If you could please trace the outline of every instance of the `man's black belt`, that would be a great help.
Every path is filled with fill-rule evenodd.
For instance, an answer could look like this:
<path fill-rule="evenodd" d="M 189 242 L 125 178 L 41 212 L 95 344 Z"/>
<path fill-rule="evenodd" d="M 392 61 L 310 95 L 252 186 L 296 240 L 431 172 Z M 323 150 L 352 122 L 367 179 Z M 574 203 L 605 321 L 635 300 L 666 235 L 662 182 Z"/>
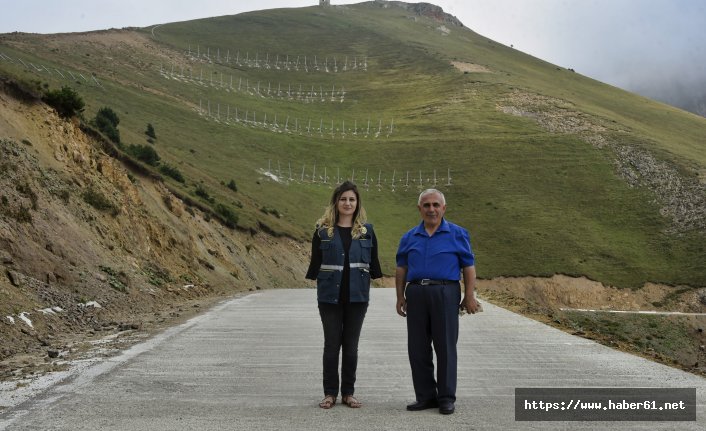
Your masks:
<path fill-rule="evenodd" d="M 420 279 L 416 280 L 413 280 L 409 281 L 409 284 L 413 284 L 425 286 L 426 285 L 457 285 L 459 284 L 459 280 L 444 280 L 424 279 Z"/>

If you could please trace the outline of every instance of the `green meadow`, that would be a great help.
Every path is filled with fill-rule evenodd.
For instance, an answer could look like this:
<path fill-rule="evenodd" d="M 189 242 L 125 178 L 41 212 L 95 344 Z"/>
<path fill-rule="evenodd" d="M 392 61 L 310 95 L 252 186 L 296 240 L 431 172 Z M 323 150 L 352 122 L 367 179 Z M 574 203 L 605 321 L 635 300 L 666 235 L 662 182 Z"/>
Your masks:
<path fill-rule="evenodd" d="M 603 84 L 560 66 L 553 65 L 482 37 L 468 29 L 446 25 L 450 32 L 444 33 L 437 22 L 394 7 L 382 8 L 371 2 L 342 7 L 279 9 L 133 29 L 69 35 L 0 35 L 0 52 L 7 56 L 96 79 L 64 79 L 18 62 L 0 61 L 0 73 L 28 82 L 35 80 L 54 89 L 69 84 L 86 100 L 85 119 L 91 119 L 100 107 L 109 106 L 119 115 L 121 141 L 130 144 L 146 144 L 145 127 L 150 122 L 158 135 L 154 147 L 164 162 L 177 167 L 187 178 L 186 185 L 165 178 L 171 187 L 197 200 L 196 184 L 238 214 L 238 228 L 264 230 L 307 241 L 338 179 L 354 179 L 361 188 L 363 202 L 379 237 L 384 272 L 393 274 L 396 245 L 401 235 L 419 221 L 416 205 L 418 191 L 435 185 L 447 195 L 447 218 L 471 231 L 479 277 L 567 274 L 586 277 L 620 287 L 640 287 L 645 281 L 706 287 L 706 241 L 702 230 L 674 231 L 671 218 L 660 215 L 661 204 L 650 189 L 630 186 L 617 172 L 613 148 L 592 146 L 580 133 L 548 130 L 531 116 L 514 116 L 503 111 L 518 93 L 547 98 L 549 102 L 535 108 L 551 115 L 568 111 L 601 128 L 601 135 L 615 144 L 639 148 L 676 167 L 685 178 L 695 180 L 706 172 L 706 119 Z M 489 72 L 464 72 L 452 66 L 452 60 L 485 67 Z M 225 187 L 231 179 L 237 183 L 237 192 Z"/>

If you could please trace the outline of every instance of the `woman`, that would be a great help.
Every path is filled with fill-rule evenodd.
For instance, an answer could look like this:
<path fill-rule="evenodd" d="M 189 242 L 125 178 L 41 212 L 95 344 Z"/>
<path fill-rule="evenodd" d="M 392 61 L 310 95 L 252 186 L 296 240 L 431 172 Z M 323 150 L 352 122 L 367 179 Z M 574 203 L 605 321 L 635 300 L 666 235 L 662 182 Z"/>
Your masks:
<path fill-rule="evenodd" d="M 342 403 L 356 409 L 362 405 L 354 396 L 354 386 L 356 378 L 358 342 L 369 299 L 370 279 L 382 277 L 378 256 L 377 242 L 372 225 L 366 223 L 366 215 L 360 200 L 360 195 L 355 184 L 347 180 L 335 189 L 330 204 L 318 222 L 313 236 L 311 260 L 306 278 L 317 281 L 317 299 L 324 332 L 323 373 L 324 398 L 319 405 L 322 409 L 330 409 L 335 405 L 339 390 L 339 375 L 338 370 L 339 352 L 342 351 L 340 387 Z"/>

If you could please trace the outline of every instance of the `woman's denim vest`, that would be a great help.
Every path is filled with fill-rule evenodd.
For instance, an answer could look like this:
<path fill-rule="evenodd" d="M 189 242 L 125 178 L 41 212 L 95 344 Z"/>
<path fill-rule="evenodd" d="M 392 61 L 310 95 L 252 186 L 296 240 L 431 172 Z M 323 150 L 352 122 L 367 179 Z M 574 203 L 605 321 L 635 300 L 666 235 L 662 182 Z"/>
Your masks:
<path fill-rule="evenodd" d="M 319 302 L 337 304 L 339 300 L 341 282 L 345 256 L 342 241 L 336 227 L 333 238 L 329 237 L 325 228 L 318 229 L 321 240 L 322 263 L 317 278 L 317 298 Z M 372 225 L 364 224 L 367 232 L 357 239 L 353 237 L 349 252 L 350 274 L 350 302 L 369 302 L 370 268 L 373 232 Z"/>

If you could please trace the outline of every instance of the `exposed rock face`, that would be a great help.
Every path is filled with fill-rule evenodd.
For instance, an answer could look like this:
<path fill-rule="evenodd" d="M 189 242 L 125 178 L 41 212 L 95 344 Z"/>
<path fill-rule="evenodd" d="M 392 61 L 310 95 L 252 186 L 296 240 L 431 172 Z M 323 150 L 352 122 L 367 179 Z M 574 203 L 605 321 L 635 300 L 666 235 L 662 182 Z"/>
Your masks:
<path fill-rule="evenodd" d="M 377 3 L 392 5 L 404 9 L 417 15 L 431 18 L 441 23 L 446 24 L 463 27 L 463 23 L 458 18 L 443 11 L 441 7 L 428 3 L 409 3 L 397 1 L 390 1 L 388 2 L 379 2 Z"/>

